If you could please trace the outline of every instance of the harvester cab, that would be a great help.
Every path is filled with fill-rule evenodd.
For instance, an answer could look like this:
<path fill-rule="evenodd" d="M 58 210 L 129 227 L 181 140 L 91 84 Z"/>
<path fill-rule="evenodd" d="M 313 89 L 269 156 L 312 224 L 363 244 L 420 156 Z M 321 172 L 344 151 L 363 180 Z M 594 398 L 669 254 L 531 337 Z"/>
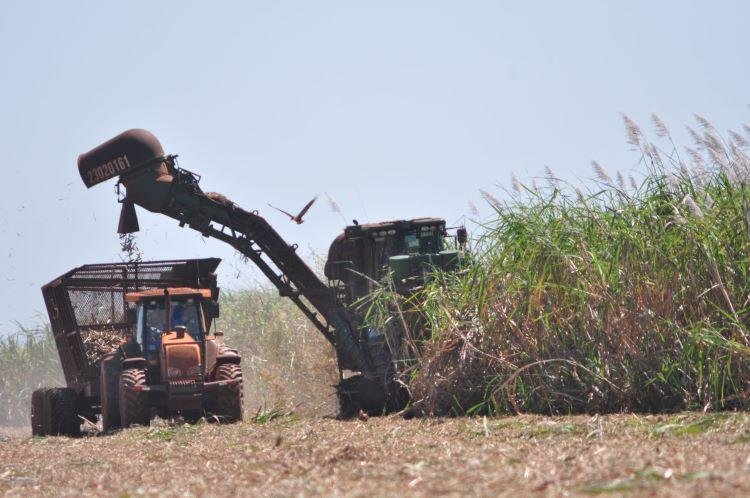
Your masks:
<path fill-rule="evenodd" d="M 331 244 L 324 272 L 333 287 L 339 290 L 339 298 L 350 305 L 367 295 L 390 274 L 397 291 L 404 294 L 411 293 L 424 283 L 424 277 L 433 269 L 453 270 L 457 265 L 465 245 L 459 226 L 455 243 L 448 248 L 448 232 L 445 221 L 439 218 L 419 218 L 410 220 L 400 220 L 369 224 L 355 224 L 348 226 Z"/>

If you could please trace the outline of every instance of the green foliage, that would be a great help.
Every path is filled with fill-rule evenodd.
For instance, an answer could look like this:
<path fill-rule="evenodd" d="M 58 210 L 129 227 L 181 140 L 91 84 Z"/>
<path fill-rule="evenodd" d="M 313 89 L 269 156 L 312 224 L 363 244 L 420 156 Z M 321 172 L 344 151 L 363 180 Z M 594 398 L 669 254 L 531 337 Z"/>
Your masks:
<path fill-rule="evenodd" d="M 176 429 L 172 427 L 168 428 L 162 428 L 152 429 L 147 432 L 146 437 L 147 439 L 152 440 L 166 442 L 171 442 L 175 437 L 176 433 Z"/>
<path fill-rule="evenodd" d="M 242 363 L 245 391 L 245 409 L 250 412 L 271 410 L 283 413 L 292 411 L 333 413 L 336 403 L 332 386 L 336 383 L 338 376 L 333 348 L 327 342 L 290 300 L 280 297 L 275 289 L 257 289 L 237 292 L 224 292 L 221 299 L 221 315 L 216 327 L 225 333 L 224 339 L 228 345 L 239 349 L 243 357 Z"/>
<path fill-rule="evenodd" d="M 261 425 L 266 425 L 272 421 L 284 416 L 285 414 L 275 409 L 270 409 L 258 408 L 255 414 L 251 417 L 251 421 L 256 424 Z"/>
<path fill-rule="evenodd" d="M 59 364 L 56 347 L 49 326 L 36 329 L 27 329 L 18 324 L 18 331 L 13 335 L 0 337 L 0 425 L 29 425 L 29 405 L 32 391 L 43 386 L 63 386 L 62 373 Z"/>
<path fill-rule="evenodd" d="M 716 428 L 723 422 L 727 420 L 727 416 L 723 414 L 711 414 L 694 421 L 688 420 L 682 420 L 681 417 L 677 417 L 673 420 L 667 423 L 659 425 L 653 429 L 652 434 L 655 436 L 661 437 L 665 435 L 678 436 L 699 435 Z"/>
<path fill-rule="evenodd" d="M 696 134 L 703 156 L 690 149 L 693 165 L 686 165 L 665 130 L 658 130 L 668 145 L 668 154 L 646 141 L 640 129 L 627 118 L 629 142 L 640 152 L 647 176 L 629 189 L 619 173 L 615 183 L 597 162 L 594 167 L 599 178 L 587 193 L 575 190 L 556 179 L 548 169 L 546 186 L 518 187 L 505 204 L 485 193 L 495 213 L 471 248 L 473 256 L 462 273 L 435 275 L 418 295 L 400 303 L 425 326 L 412 333 L 418 360 L 407 371 L 415 404 L 427 414 L 520 412 L 559 413 L 638 411 L 669 411 L 690 408 L 732 409 L 748 407 L 750 394 L 749 334 L 750 316 L 750 160 L 745 153 L 749 143 L 735 132 L 723 141 L 707 121 L 699 119 L 704 134 Z M 382 318 L 394 313 L 392 304 L 370 315 Z"/>
<path fill-rule="evenodd" d="M 141 262 L 144 254 L 137 244 L 136 236 L 131 233 L 119 235 L 121 252 L 121 257 L 124 262 Z"/>

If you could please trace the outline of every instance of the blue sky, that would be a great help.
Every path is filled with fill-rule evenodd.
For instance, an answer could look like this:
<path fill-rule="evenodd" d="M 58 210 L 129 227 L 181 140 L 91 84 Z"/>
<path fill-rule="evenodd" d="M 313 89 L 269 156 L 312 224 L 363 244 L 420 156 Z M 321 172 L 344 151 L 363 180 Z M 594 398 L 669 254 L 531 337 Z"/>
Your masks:
<path fill-rule="evenodd" d="M 592 158 L 627 175 L 637 168 L 637 156 L 628 150 L 618 113 L 625 112 L 644 125 L 655 111 L 682 137 L 695 112 L 705 115 L 722 131 L 750 121 L 746 26 L 750 5 L 745 2 L 628 1 L 532 2 L 135 2 L 5 2 L 0 3 L 0 144 L 3 193 L 0 203 L 0 248 L 6 255 L 0 270 L 0 333 L 15 329 L 14 321 L 32 325 L 44 308 L 39 287 L 70 268 L 84 263 L 119 260 L 119 245 L 115 230 L 119 211 L 110 183 L 86 191 L 76 171 L 76 156 L 127 128 L 143 127 L 157 134 L 167 152 L 179 154 L 181 166 L 203 175 L 203 189 L 222 192 L 246 209 L 257 209 L 291 241 L 309 252 L 323 253 L 345 222 L 327 206 L 324 198 L 309 211 L 307 223 L 297 227 L 266 207 L 267 201 L 294 211 L 316 194 L 330 193 L 348 218 L 362 221 L 442 215 L 452 224 L 469 216 L 470 198 L 488 215 L 477 191 L 480 187 L 504 195 L 497 185 L 507 185 L 512 171 L 528 182 L 548 165 L 561 177 L 588 179 Z M 249 287 L 262 280 L 218 241 L 207 240 L 165 218 L 141 211 L 139 243 L 147 258 L 218 256 L 224 258 L 221 284 L 229 288 Z"/>

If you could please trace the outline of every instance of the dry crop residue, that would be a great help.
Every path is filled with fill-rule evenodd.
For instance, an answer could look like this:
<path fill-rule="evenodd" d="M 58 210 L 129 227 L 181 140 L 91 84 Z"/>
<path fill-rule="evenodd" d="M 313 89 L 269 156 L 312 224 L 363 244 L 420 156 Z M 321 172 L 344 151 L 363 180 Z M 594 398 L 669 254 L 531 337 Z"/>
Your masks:
<path fill-rule="evenodd" d="M 0 493 L 8 496 L 97 494 L 115 496 L 174 496 L 339 495 L 343 496 L 430 495 L 579 495 L 620 494 L 677 496 L 750 495 L 750 417 L 744 414 L 682 414 L 671 416 L 542 417 L 528 416 L 493 419 L 471 418 L 410 420 L 393 417 L 351 421 L 286 417 L 263 424 L 248 422 L 231 426 L 204 424 L 134 428 L 103 437 L 65 438 L 33 438 L 16 430 L 0 430 Z"/>
<path fill-rule="evenodd" d="M 81 336 L 83 343 L 85 353 L 89 363 L 98 366 L 102 357 L 107 354 L 113 351 L 123 342 L 124 338 L 122 332 L 116 329 L 109 329 L 105 328 L 95 329 L 89 329 L 81 330 Z"/>

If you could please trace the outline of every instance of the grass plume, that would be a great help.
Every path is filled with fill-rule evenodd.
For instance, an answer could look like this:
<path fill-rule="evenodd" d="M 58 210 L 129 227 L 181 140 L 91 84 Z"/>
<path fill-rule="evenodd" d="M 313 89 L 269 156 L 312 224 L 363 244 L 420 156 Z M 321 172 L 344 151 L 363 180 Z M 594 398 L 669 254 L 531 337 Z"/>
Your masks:
<path fill-rule="evenodd" d="M 484 231 L 473 244 L 471 259 L 460 274 L 436 274 L 421 292 L 401 305 L 423 326 L 412 344 L 422 360 L 404 363 L 415 406 L 425 414 L 530 412 L 559 413 L 641 411 L 654 412 L 694 408 L 721 409 L 750 408 L 750 259 L 750 191 L 746 159 L 721 138 L 707 119 L 699 118 L 701 153 L 690 149 L 704 165 L 701 183 L 690 177 L 675 152 L 667 154 L 650 142 L 633 120 L 624 116 L 628 144 L 641 150 L 645 178 L 624 196 L 603 167 L 594 161 L 594 171 L 603 189 L 589 195 L 558 187 L 532 190 L 522 199 L 510 200 L 494 211 L 494 218 L 483 223 Z M 670 140 L 665 123 L 654 119 L 658 136 Z"/>

